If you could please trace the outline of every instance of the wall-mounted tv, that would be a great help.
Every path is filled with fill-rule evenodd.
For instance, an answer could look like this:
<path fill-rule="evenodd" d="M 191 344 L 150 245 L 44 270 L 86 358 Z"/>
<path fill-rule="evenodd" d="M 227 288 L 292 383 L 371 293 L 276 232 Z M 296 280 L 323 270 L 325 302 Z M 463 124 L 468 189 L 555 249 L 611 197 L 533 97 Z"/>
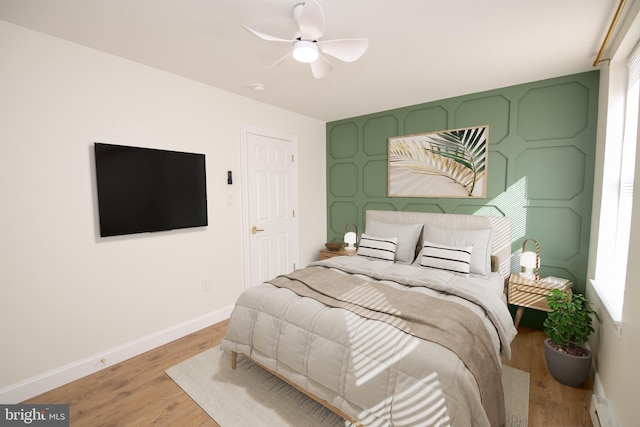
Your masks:
<path fill-rule="evenodd" d="M 100 232 L 102 237 L 204 226 L 208 225 L 206 188 L 205 155 L 199 154 L 98 143 L 94 143 Z"/>

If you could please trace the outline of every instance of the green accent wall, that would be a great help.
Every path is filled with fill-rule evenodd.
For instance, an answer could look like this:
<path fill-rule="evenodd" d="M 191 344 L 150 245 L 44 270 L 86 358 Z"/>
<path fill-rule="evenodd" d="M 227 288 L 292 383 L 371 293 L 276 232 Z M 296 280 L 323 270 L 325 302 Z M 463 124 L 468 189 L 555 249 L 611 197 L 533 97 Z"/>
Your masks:
<path fill-rule="evenodd" d="M 576 291 L 585 292 L 593 189 L 599 80 L 599 71 L 593 71 L 380 112 L 327 123 L 327 241 L 342 241 L 345 224 L 357 223 L 359 232 L 364 231 L 365 211 L 370 209 L 508 216 L 513 220 L 512 252 L 520 251 L 523 241 L 528 238 L 538 240 L 541 250 L 541 276 L 556 276 L 572 279 Z M 482 199 L 404 198 L 387 197 L 387 160 L 388 138 L 398 136 L 477 126 L 489 125 L 487 197 Z M 540 318 L 533 310 L 525 310 L 524 324 L 528 316 L 536 325 Z M 512 262 L 512 272 L 520 268 Z"/>

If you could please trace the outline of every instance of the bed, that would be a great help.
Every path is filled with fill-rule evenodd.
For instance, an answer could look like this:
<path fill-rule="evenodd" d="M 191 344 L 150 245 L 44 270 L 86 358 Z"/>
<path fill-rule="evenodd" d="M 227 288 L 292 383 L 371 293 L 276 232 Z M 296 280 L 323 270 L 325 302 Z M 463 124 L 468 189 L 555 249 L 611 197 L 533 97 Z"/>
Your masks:
<path fill-rule="evenodd" d="M 239 354 L 252 360 L 343 417 L 347 424 L 370 426 L 503 426 L 506 420 L 501 379 L 501 356 L 510 357 L 510 344 L 516 334 L 506 303 L 504 288 L 510 265 L 511 221 L 505 217 L 386 211 L 367 211 L 365 231 L 361 236 L 357 255 L 328 258 L 244 291 L 236 303 L 220 349 L 231 352 L 234 365 Z"/>

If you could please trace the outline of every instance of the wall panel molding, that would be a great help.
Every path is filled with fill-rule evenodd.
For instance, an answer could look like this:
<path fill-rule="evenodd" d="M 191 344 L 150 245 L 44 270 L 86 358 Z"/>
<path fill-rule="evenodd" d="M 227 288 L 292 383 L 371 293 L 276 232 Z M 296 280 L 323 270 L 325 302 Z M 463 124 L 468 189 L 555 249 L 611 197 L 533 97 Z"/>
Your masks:
<path fill-rule="evenodd" d="M 514 221 L 512 252 L 518 254 L 524 238 L 535 238 L 541 245 L 542 275 L 558 275 L 573 279 L 577 291 L 585 291 L 595 158 L 599 71 L 588 72 L 416 105 L 327 123 L 327 241 L 341 241 L 344 224 L 357 223 L 359 230 L 364 230 L 365 210 L 370 209 L 478 214 L 511 216 Z M 489 124 L 489 147 L 487 199 L 391 198 L 387 196 L 388 177 L 386 144 L 389 137 L 408 135 Z"/>

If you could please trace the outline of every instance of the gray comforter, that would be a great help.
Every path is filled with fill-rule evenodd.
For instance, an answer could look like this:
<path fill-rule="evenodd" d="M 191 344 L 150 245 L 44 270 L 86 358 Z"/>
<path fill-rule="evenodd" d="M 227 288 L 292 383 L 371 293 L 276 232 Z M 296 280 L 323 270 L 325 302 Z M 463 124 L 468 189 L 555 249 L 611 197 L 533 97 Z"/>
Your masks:
<path fill-rule="evenodd" d="M 246 354 L 368 426 L 437 425 L 470 426 L 498 426 L 504 424 L 504 405 L 500 380 L 500 349 L 508 356 L 510 343 L 515 333 L 506 305 L 479 277 L 463 278 L 450 274 L 403 265 L 369 261 L 356 257 L 339 257 L 323 261 L 244 292 L 236 304 L 222 348 Z"/>

